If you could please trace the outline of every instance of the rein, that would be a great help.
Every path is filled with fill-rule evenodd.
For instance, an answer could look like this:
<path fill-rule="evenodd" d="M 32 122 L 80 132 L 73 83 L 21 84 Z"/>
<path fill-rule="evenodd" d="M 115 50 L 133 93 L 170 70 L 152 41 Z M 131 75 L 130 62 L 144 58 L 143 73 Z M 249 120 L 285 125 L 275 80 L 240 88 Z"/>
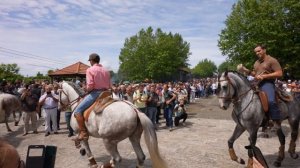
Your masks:
<path fill-rule="evenodd" d="M 235 97 L 236 96 L 229 97 L 231 96 L 224 96 L 226 97 L 220 96 L 218 96 L 218 98 L 227 100 L 231 100 L 234 104 L 240 100 L 240 98 L 247 94 L 251 89 L 252 91 L 252 88 L 250 88 L 250 89 L 241 94 L 240 94 Z M 220 80 L 219 83 L 223 81 L 227 81 L 232 87 L 233 85 L 229 77 L 225 77 L 227 78 L 224 80 Z M 230 95 L 230 88 L 229 86 L 229 91 L 228 95 Z"/>
<path fill-rule="evenodd" d="M 80 96 L 79 96 L 75 99 L 71 101 L 70 100 L 68 94 L 64 93 L 66 92 L 64 91 L 62 85 L 61 87 L 62 89 L 61 90 L 59 99 L 61 100 L 61 99 L 62 97 L 62 93 L 67 97 L 68 103 L 67 104 L 63 104 L 62 101 L 61 101 L 60 102 L 61 105 L 67 107 L 65 106 L 70 106 L 70 107 L 74 105 L 74 104 L 79 102 L 80 100 Z M 74 108 L 75 110 L 78 105 L 77 103 L 77 106 Z"/>
<path fill-rule="evenodd" d="M 231 102 L 235 105 L 234 106 L 239 102 L 240 102 L 240 98 L 241 98 L 245 95 L 249 92 L 249 91 L 254 90 L 250 87 L 251 88 L 246 91 L 236 96 L 231 96 L 233 97 L 228 96 L 222 97 L 223 96 L 218 96 L 218 98 L 233 101 Z M 236 116 L 238 124 L 241 125 L 242 125 L 239 120 L 239 116 L 247 109 L 253 100 L 254 94 L 253 92 L 252 95 L 251 99 L 247 105 L 243 109 L 243 110 L 239 111 L 241 112 L 237 114 L 236 112 L 237 111 L 233 109 L 233 114 Z M 225 77 L 227 78 L 224 80 L 219 81 L 219 82 L 226 81 L 234 88 L 234 87 L 229 77 Z M 228 95 L 230 95 L 230 88 L 229 86 L 229 91 Z"/>

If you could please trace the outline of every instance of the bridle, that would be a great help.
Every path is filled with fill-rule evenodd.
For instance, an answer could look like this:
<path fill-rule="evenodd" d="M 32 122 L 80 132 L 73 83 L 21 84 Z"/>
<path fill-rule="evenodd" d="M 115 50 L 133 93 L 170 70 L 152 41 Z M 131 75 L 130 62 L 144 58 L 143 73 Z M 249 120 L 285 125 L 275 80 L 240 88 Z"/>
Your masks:
<path fill-rule="evenodd" d="M 74 105 L 74 104 L 79 102 L 80 100 L 80 96 L 79 96 L 75 99 L 71 101 L 70 100 L 68 94 L 66 94 L 66 93 L 63 89 L 63 85 L 61 85 L 61 90 L 60 91 L 59 98 L 60 102 L 59 100 L 61 106 L 65 107 L 70 106 L 70 107 Z M 69 103 L 65 104 L 61 101 L 62 99 L 62 94 L 64 94 L 67 98 L 68 102 Z"/>
<path fill-rule="evenodd" d="M 251 88 L 246 91 L 240 94 L 236 94 L 238 95 L 236 97 L 234 93 L 232 97 L 228 96 L 222 97 L 223 96 L 218 96 L 219 99 L 223 99 L 232 101 L 232 102 L 234 106 L 240 101 L 240 97 L 241 98 L 245 95 L 250 91 L 253 89 L 250 87 Z M 245 107 L 237 113 L 238 112 L 234 109 L 233 108 L 233 113 L 237 119 L 238 124 L 242 126 L 241 121 L 240 123 L 239 117 L 249 106 L 253 100 L 254 94 L 253 92 L 251 98 L 251 99 Z M 233 89 L 234 87 L 234 86 L 231 81 L 229 77 L 227 75 L 226 78 L 223 80 L 219 80 L 219 84 L 223 81 L 227 81 L 229 85 L 231 85 Z M 229 92 L 228 95 L 230 95 L 230 87 L 228 87 Z"/>
<path fill-rule="evenodd" d="M 252 88 L 248 89 L 248 90 L 240 94 L 239 95 L 238 93 L 236 97 L 235 95 L 237 94 L 234 94 L 231 96 L 230 97 L 231 93 L 231 89 L 230 89 L 231 87 L 228 87 L 228 93 L 227 95 L 229 96 L 218 96 L 219 99 L 229 100 L 233 102 L 234 104 L 240 100 L 240 98 L 241 98 L 245 95 L 251 90 L 252 90 Z M 220 83 L 224 81 L 227 81 L 229 85 L 233 86 L 232 87 L 233 89 L 234 87 L 234 86 L 231 81 L 229 77 L 227 75 L 226 78 L 223 80 L 219 80 L 219 86 L 221 86 Z"/>

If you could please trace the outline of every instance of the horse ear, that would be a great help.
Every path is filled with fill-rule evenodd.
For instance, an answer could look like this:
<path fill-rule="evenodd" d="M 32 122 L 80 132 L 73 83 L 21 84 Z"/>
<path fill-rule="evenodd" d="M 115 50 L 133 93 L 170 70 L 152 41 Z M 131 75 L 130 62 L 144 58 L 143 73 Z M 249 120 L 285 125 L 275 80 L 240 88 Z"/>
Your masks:
<path fill-rule="evenodd" d="M 224 71 L 224 76 L 227 77 L 228 75 L 228 70 L 226 69 L 225 73 Z"/>

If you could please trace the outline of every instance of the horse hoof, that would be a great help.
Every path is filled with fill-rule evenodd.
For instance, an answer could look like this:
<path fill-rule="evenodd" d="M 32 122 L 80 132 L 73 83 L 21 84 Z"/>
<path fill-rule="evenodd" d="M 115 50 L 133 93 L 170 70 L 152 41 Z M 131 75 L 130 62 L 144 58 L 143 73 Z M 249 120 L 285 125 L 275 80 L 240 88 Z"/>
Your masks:
<path fill-rule="evenodd" d="M 290 157 L 294 159 L 296 159 L 300 156 L 298 154 L 294 153 L 290 153 Z"/>
<path fill-rule="evenodd" d="M 6 131 L 11 132 L 13 131 L 10 129 Z"/>
<path fill-rule="evenodd" d="M 281 166 L 281 162 L 280 161 L 276 161 L 272 164 L 276 167 L 280 167 Z"/>
<path fill-rule="evenodd" d="M 241 157 L 240 162 L 240 164 L 243 164 L 244 166 L 245 162 Z"/>
<path fill-rule="evenodd" d="M 20 122 L 15 122 L 15 124 L 13 125 L 18 126 L 18 123 Z"/>
<path fill-rule="evenodd" d="M 84 149 L 80 149 L 80 152 L 81 156 L 85 156 L 86 154 L 86 150 Z"/>

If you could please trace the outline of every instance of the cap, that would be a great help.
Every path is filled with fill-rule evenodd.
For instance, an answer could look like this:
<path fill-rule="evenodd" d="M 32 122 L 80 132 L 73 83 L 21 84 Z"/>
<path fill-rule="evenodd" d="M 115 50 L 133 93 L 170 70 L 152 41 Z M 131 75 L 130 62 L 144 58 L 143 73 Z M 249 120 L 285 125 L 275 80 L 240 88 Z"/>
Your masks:
<path fill-rule="evenodd" d="M 89 55 L 89 60 L 87 61 L 92 61 L 90 60 L 97 61 L 97 59 L 99 63 L 100 58 L 98 54 L 94 53 L 93 53 Z"/>

